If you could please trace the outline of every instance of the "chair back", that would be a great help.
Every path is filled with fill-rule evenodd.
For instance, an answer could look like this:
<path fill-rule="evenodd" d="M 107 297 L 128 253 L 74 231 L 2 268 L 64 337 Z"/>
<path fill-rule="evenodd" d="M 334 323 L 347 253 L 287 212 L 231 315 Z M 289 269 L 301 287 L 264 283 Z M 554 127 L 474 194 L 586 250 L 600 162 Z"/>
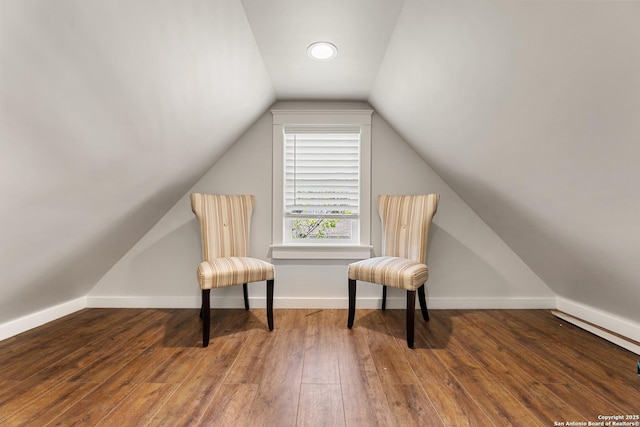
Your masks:
<path fill-rule="evenodd" d="M 224 257 L 246 257 L 248 252 L 250 224 L 254 202 L 254 195 L 217 195 L 197 193 L 192 193 L 190 197 L 193 212 L 200 222 L 203 254 L 204 261 Z"/>
<path fill-rule="evenodd" d="M 439 194 L 428 194 L 426 195 L 382 195 L 378 197 L 378 210 L 382 224 L 382 256 L 388 256 L 406 258 L 421 263 L 426 263 L 426 256 L 429 230 L 438 205 Z"/>

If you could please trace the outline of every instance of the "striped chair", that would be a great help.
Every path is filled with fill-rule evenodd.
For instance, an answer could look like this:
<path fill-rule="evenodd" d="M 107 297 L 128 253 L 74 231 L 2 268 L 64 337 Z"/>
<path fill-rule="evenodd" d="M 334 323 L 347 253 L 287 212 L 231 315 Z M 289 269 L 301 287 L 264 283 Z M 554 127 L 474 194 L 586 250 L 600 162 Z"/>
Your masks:
<path fill-rule="evenodd" d="M 383 285 L 382 310 L 386 309 L 386 292 L 388 286 L 407 290 L 407 307 L 406 316 L 407 344 L 412 349 L 414 344 L 415 293 L 417 289 L 423 317 L 425 321 L 429 320 L 424 287 L 429 275 L 428 269 L 425 264 L 429 229 L 437 209 L 439 195 L 435 194 L 402 196 L 381 195 L 378 199 L 378 210 L 382 224 L 382 256 L 368 259 L 353 263 L 348 266 L 349 299 L 348 328 L 352 328 L 354 321 L 356 297 L 356 281 L 359 280 Z"/>
<path fill-rule="evenodd" d="M 267 262 L 247 256 L 249 241 L 250 222 L 254 203 L 254 195 L 217 195 L 194 193 L 190 196 L 192 209 L 199 221 L 201 229 L 203 256 L 204 260 L 197 269 L 198 282 L 202 291 L 202 302 L 200 316 L 203 320 L 203 346 L 208 347 L 210 328 L 210 289 L 243 284 L 245 309 L 249 309 L 247 283 L 262 281 L 266 281 L 267 295 L 267 318 L 269 330 L 273 330 L 273 297 L 275 270 L 274 266 Z"/>

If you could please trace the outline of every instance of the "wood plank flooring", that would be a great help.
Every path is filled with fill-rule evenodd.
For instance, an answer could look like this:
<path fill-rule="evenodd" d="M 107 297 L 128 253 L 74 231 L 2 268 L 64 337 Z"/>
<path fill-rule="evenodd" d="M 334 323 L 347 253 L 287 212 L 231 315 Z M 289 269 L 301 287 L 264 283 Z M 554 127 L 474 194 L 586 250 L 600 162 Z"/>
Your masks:
<path fill-rule="evenodd" d="M 201 325 L 197 309 L 87 309 L 0 342 L 0 426 L 352 426 L 554 426 L 569 422 L 599 422 L 599 415 L 625 415 L 634 423 L 640 412 L 640 379 L 635 370 L 640 357 L 558 319 L 545 310 L 431 310 L 431 321 L 426 323 L 416 314 L 416 349 L 406 348 L 404 310 L 357 310 L 354 329 L 347 329 L 347 310 L 275 310 L 275 331 L 267 331 L 265 310 L 213 310 L 210 347 L 201 348 Z"/>

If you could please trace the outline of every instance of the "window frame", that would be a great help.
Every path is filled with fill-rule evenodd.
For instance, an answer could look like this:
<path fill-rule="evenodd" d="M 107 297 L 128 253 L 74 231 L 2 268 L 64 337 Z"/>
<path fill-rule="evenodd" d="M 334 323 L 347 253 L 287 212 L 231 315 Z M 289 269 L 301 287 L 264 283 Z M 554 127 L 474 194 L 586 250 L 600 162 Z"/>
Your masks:
<path fill-rule="evenodd" d="M 273 157 L 272 161 L 273 171 L 272 194 L 272 234 L 271 257 L 275 259 L 365 259 L 371 256 L 372 247 L 370 243 L 371 195 L 371 118 L 373 110 L 354 109 L 344 110 L 287 110 L 275 109 L 271 111 L 273 116 Z M 302 243 L 285 243 L 284 238 L 284 201 L 285 181 L 284 172 L 285 128 L 290 127 L 298 127 L 317 128 L 319 132 L 337 130 L 346 126 L 360 128 L 360 156 L 359 171 L 360 175 L 359 216 L 359 243 L 345 243 L 313 241 Z"/>

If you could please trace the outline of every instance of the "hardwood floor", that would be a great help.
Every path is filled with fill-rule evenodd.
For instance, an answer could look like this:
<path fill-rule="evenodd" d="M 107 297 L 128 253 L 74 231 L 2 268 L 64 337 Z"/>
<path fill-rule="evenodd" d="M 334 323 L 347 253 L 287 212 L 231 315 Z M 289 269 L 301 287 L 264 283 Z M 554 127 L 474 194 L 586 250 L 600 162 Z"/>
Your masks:
<path fill-rule="evenodd" d="M 85 425 L 116 426 L 295 426 L 500 426 L 553 426 L 568 422 L 599 422 L 598 416 L 627 415 L 632 419 L 640 413 L 640 379 L 635 370 L 640 357 L 564 322 L 543 310 L 431 310 L 431 322 L 416 321 L 415 350 L 406 347 L 403 310 L 357 310 L 354 329 L 347 329 L 347 310 L 275 310 L 275 331 L 268 332 L 265 310 L 213 310 L 210 347 L 201 348 L 201 327 L 197 309 L 86 309 L 0 343 L 0 425 L 58 426 Z"/>

